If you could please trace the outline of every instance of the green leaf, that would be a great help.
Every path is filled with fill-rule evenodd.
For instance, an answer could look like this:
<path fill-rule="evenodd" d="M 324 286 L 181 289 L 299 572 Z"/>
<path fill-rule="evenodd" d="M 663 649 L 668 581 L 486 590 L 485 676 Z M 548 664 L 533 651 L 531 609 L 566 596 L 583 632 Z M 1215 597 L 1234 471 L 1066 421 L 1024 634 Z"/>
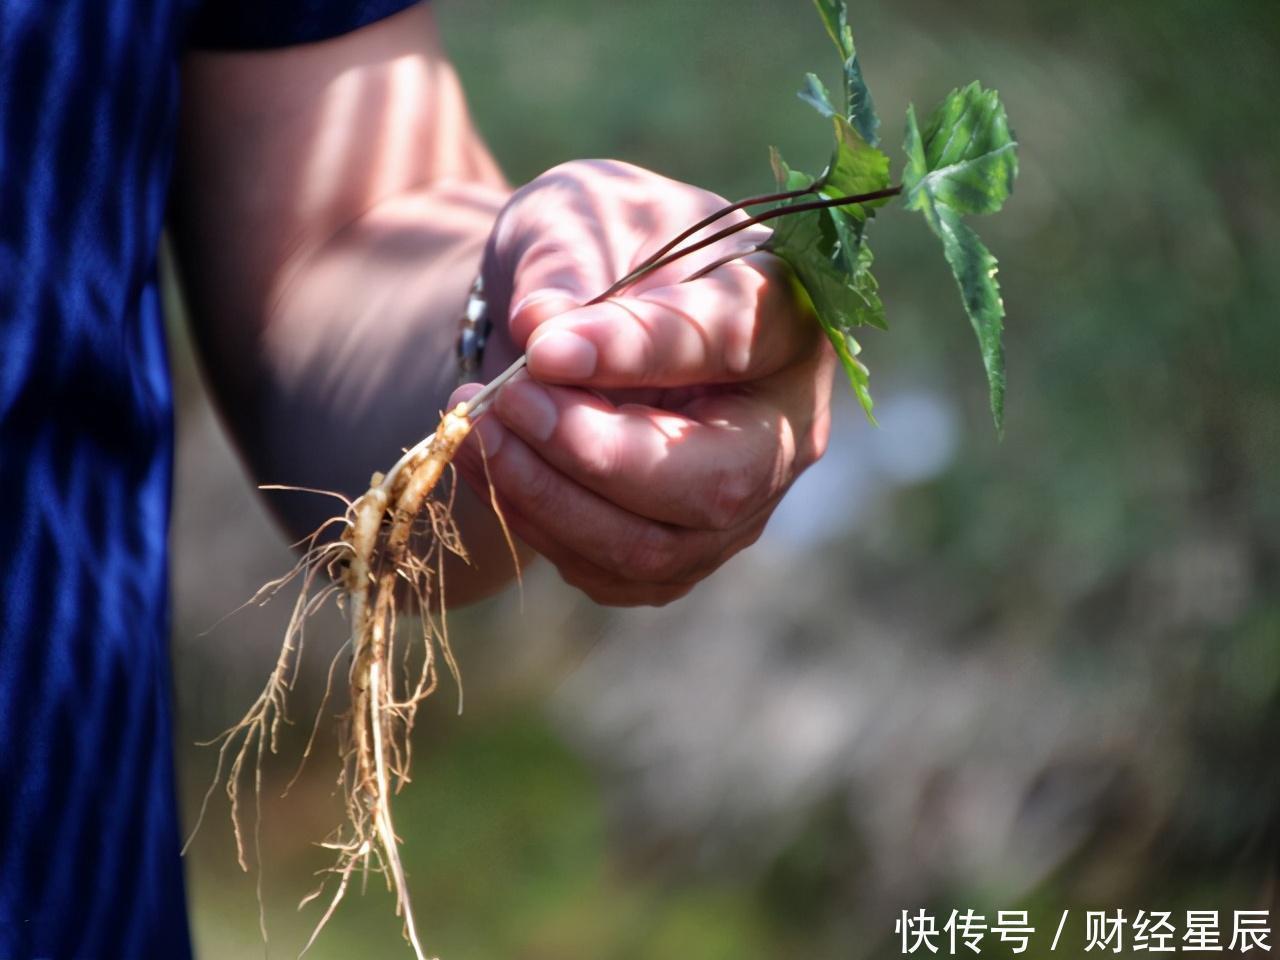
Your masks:
<path fill-rule="evenodd" d="M 791 264 L 813 300 L 819 320 L 826 326 L 846 330 L 863 325 L 885 328 L 883 305 L 878 294 L 878 284 L 871 273 L 872 252 L 862 239 L 860 223 L 840 220 L 833 216 L 834 209 L 820 209 L 776 218 L 774 232 L 765 247 Z"/>
<path fill-rule="evenodd" d="M 984 91 L 975 83 L 960 91 L 953 91 L 929 119 L 922 137 L 913 107 L 908 109 L 904 149 L 908 159 L 904 179 L 906 207 L 921 212 L 934 233 L 940 238 L 946 258 L 959 287 L 967 313 L 977 336 L 989 384 L 992 414 L 998 431 L 1003 430 L 1003 410 L 1006 382 L 1002 341 L 1004 309 L 996 277 L 997 261 L 962 219 L 962 214 L 995 212 L 1010 194 L 1017 170 L 1016 149 L 1002 105 L 994 91 Z"/>
<path fill-rule="evenodd" d="M 881 151 L 867 144 L 844 117 L 835 116 L 836 150 L 818 189 L 819 195 L 828 198 L 866 194 L 887 188 L 890 179 L 889 158 Z M 860 312 L 859 322 L 887 329 L 883 308 L 876 291 L 878 286 L 870 270 L 873 255 L 865 242 L 866 221 L 886 199 L 869 203 L 835 207 L 828 210 L 838 243 L 835 255 L 858 290 L 864 306 Z"/>
<path fill-rule="evenodd" d="M 869 390 L 869 370 L 858 358 L 862 348 L 856 339 L 851 334 L 825 329 L 835 348 L 838 356 L 851 384 L 852 388 L 870 423 L 879 426 L 873 413 L 874 402 Z"/>
<path fill-rule="evenodd" d="M 815 178 L 799 171 L 792 170 L 787 164 L 776 147 L 770 146 L 770 162 L 775 178 L 780 189 L 786 191 L 792 191 L 806 189 L 815 182 Z"/>
<path fill-rule="evenodd" d="M 853 260 L 852 268 L 849 272 L 854 291 L 859 301 L 858 318 L 859 324 L 872 326 L 883 331 L 888 329 L 883 304 L 878 293 L 878 284 L 871 270 L 873 259 L 872 251 L 862 235 L 864 224 L 856 224 L 857 232 L 845 233 L 848 223 L 837 218 L 834 222 L 840 241 L 842 255 Z"/>
<path fill-rule="evenodd" d="M 807 73 L 805 80 L 805 84 L 797 95 L 803 101 L 809 104 L 823 116 L 829 118 L 836 116 L 838 112 L 831 102 L 829 93 L 822 81 L 814 73 Z"/>
<path fill-rule="evenodd" d="M 871 193 L 888 187 L 890 178 L 890 160 L 886 154 L 869 144 L 844 117 L 837 115 L 832 118 L 835 131 L 835 146 L 832 158 L 819 186 L 822 195 L 830 198 Z M 867 204 L 839 208 L 865 218 L 870 207 L 881 205 L 886 201 L 882 200 Z"/>
<path fill-rule="evenodd" d="M 956 212 L 949 207 L 937 206 L 936 211 L 937 224 L 934 229 L 942 239 L 945 255 L 960 288 L 965 308 L 977 336 L 989 384 L 990 404 L 997 431 L 1003 432 L 1003 414 L 1006 380 L 1002 339 L 1004 308 L 996 276 L 998 266 L 996 259 Z"/>
<path fill-rule="evenodd" d="M 879 142 L 879 119 L 862 73 L 848 19 L 846 0 L 813 0 L 827 31 L 840 53 L 843 63 L 842 75 L 845 95 L 845 116 L 868 144 L 874 148 Z"/>
<path fill-rule="evenodd" d="M 1009 127 L 1006 114 L 995 90 L 985 91 L 975 82 L 962 90 L 952 91 L 926 122 L 923 139 L 915 126 L 914 115 L 910 117 L 906 147 L 908 158 L 904 181 L 908 208 L 920 209 L 925 194 L 961 213 L 984 214 L 997 212 L 1011 193 L 1018 168 L 1016 142 Z"/>
<path fill-rule="evenodd" d="M 1017 170 L 1016 144 L 997 94 L 976 83 L 950 94 L 928 120 L 922 135 L 913 109 L 909 109 L 903 194 L 906 207 L 921 212 L 941 243 L 979 342 L 989 383 L 992 412 L 998 430 L 1002 430 L 1005 380 L 1002 334 L 1004 310 L 996 278 L 997 262 L 961 216 L 997 212 L 1011 193 Z M 887 199 L 782 217 L 766 247 L 790 264 L 828 337 L 835 346 L 857 395 L 870 416 L 867 368 L 857 359 L 860 348 L 850 332 L 861 324 L 885 328 L 884 312 L 871 266 L 873 257 L 864 237 L 868 220 Z M 810 187 L 823 198 L 863 195 L 889 188 L 889 158 L 877 148 L 879 122 L 859 64 L 845 0 L 814 0 L 815 6 L 843 61 L 844 109 L 839 111 L 819 77 L 808 73 L 799 97 L 834 123 L 835 146 L 826 170 L 816 179 L 790 169 L 774 149 L 770 155 L 776 179 L 788 191 Z"/>
<path fill-rule="evenodd" d="M 869 418 L 872 408 L 867 369 L 857 358 L 860 348 L 850 332 L 857 326 L 867 324 L 884 327 L 884 316 L 876 282 L 870 272 L 871 253 L 864 243 L 851 249 L 839 223 L 829 210 L 817 210 L 780 217 L 766 248 L 789 264 L 812 305 L 815 316 L 835 348 L 853 388 Z"/>
<path fill-rule="evenodd" d="M 878 146 L 880 121 L 868 88 L 862 75 L 861 66 L 855 54 L 846 59 L 844 66 L 844 74 L 846 90 L 846 115 L 865 140 L 872 146 Z"/>
<path fill-rule="evenodd" d="M 864 238 L 866 222 L 880 201 L 811 211 L 779 218 L 767 247 L 790 264 L 813 307 L 815 315 L 837 351 L 852 386 L 869 417 L 872 409 L 867 368 L 857 358 L 860 348 L 850 331 L 859 325 L 887 328 L 877 283 L 871 271 L 873 255 Z M 883 152 L 869 145 L 845 117 L 832 112 L 835 145 L 830 163 L 818 181 L 789 167 L 775 148 L 771 148 L 771 163 L 776 180 L 782 189 L 799 189 L 816 184 L 818 195 L 829 198 L 871 193 L 889 186 L 890 160 Z M 820 100 L 825 93 L 820 82 L 813 78 L 814 95 Z"/>

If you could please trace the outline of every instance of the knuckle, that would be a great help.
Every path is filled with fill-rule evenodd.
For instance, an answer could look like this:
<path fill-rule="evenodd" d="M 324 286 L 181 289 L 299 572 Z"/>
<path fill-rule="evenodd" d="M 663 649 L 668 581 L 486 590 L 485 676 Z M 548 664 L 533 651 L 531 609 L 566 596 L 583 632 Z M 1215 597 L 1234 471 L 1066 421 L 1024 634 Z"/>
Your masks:
<path fill-rule="evenodd" d="M 823 457 L 828 449 L 831 431 L 831 419 L 829 411 L 824 410 L 815 420 L 805 437 L 805 442 L 801 444 L 796 459 L 796 473 L 798 474 L 814 464 Z"/>
<path fill-rule="evenodd" d="M 614 477 L 621 473 L 622 454 L 619 440 L 616 434 L 600 429 L 594 433 L 589 444 L 579 451 L 578 456 L 580 467 L 588 477 L 599 480 L 606 480 Z"/>
<path fill-rule="evenodd" d="M 629 577 L 647 582 L 660 582 L 675 579 L 684 562 L 683 552 L 677 537 L 669 531 L 650 525 L 641 533 L 624 544 L 621 548 L 618 565 L 620 572 Z"/>
<path fill-rule="evenodd" d="M 662 608 L 688 595 L 696 583 L 687 583 L 685 584 L 666 584 L 656 589 L 647 600 L 645 605 L 657 608 Z"/>
<path fill-rule="evenodd" d="M 713 476 L 709 495 L 705 505 L 705 520 L 709 528 L 723 531 L 733 527 L 761 496 L 761 480 L 752 469 L 742 469 L 718 469 Z"/>
<path fill-rule="evenodd" d="M 602 345 L 602 363 L 614 373 L 624 376 L 630 385 L 639 387 L 661 385 L 666 357 L 663 345 L 659 343 L 643 302 L 621 298 L 615 298 L 605 302 L 605 308 L 613 313 L 607 336 Z"/>
<path fill-rule="evenodd" d="M 560 507 L 560 500 L 556 478 L 552 471 L 545 466 L 534 464 L 522 472 L 518 482 L 514 488 L 521 500 L 526 511 L 532 516 L 552 517 L 557 515 Z"/>
<path fill-rule="evenodd" d="M 761 538 L 766 528 L 769 517 L 773 511 L 772 506 L 767 514 L 751 526 L 737 542 L 733 544 L 720 561 L 721 564 L 737 553 L 742 551 L 752 546 Z"/>
<path fill-rule="evenodd" d="M 771 352 L 766 342 L 768 330 L 774 325 L 771 318 L 762 316 L 764 304 L 757 285 L 753 283 L 738 284 L 734 292 L 735 309 L 718 327 L 718 362 L 725 375 L 735 380 L 749 378 L 757 369 L 769 365 Z"/>
<path fill-rule="evenodd" d="M 555 164 L 531 180 L 516 192 L 517 197 L 544 191 L 567 189 L 573 191 L 581 189 L 582 181 L 590 175 L 592 166 L 591 161 L 583 160 L 570 160 Z"/>
<path fill-rule="evenodd" d="M 766 439 L 762 439 L 750 458 L 732 467 L 719 467 L 713 472 L 705 506 L 705 524 L 711 529 L 723 532 L 739 526 L 747 518 L 756 513 L 765 502 L 782 490 L 794 459 L 792 448 L 784 429 L 782 433 L 771 432 Z"/>
<path fill-rule="evenodd" d="M 738 313 L 723 325 L 719 345 L 719 364 L 725 375 L 733 379 L 747 378 L 760 363 L 760 355 L 757 328 L 753 318 Z"/>
<path fill-rule="evenodd" d="M 652 604 L 652 592 L 643 586 L 632 583 L 625 583 L 610 579 L 603 579 L 596 575 L 585 574 L 572 568 L 560 569 L 561 578 L 570 586 L 581 591 L 590 601 L 601 606 L 618 607 L 633 607 Z"/>
<path fill-rule="evenodd" d="M 594 604 L 614 607 L 635 605 L 634 601 L 628 602 L 626 593 L 619 590 L 615 583 L 572 570 L 560 569 L 561 577 L 566 584 L 580 591 Z"/>

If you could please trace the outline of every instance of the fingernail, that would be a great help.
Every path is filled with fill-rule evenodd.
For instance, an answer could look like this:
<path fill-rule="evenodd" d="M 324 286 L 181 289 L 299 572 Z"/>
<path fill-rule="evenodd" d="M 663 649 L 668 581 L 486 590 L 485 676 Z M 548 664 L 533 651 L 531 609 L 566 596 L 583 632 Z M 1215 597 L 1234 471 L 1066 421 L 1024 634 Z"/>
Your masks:
<path fill-rule="evenodd" d="M 481 417 L 475 425 L 474 430 L 479 436 L 484 455 L 489 458 L 494 458 L 502 444 L 505 431 L 494 417 L 486 415 Z"/>
<path fill-rule="evenodd" d="M 466 383 L 455 389 L 444 409 L 451 410 L 458 404 L 469 400 L 482 389 L 483 384 L 477 383 Z"/>
<path fill-rule="evenodd" d="M 527 349 L 528 363 L 533 374 L 538 377 L 559 380 L 580 380 L 590 377 L 595 371 L 598 357 L 595 345 L 580 335 L 566 330 L 559 330 L 549 332 L 533 340 Z"/>
<path fill-rule="evenodd" d="M 526 379 L 514 382 L 501 391 L 498 401 L 498 410 L 503 420 L 519 432 L 538 442 L 547 441 L 554 431 L 558 420 L 559 412 L 554 401 L 545 389 Z"/>

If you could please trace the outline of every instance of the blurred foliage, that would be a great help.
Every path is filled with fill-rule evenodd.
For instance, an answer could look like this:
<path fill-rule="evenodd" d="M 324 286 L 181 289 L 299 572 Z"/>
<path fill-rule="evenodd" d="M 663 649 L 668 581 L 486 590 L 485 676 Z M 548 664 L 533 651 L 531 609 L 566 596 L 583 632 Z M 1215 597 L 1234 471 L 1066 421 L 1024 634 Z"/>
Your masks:
<path fill-rule="evenodd" d="M 1257 906 L 1275 849 L 1280 780 L 1272 746 L 1280 715 L 1280 269 L 1280 131 L 1271 102 L 1280 86 L 1280 10 L 1273 2 L 908 0 L 852 6 L 860 58 L 891 144 L 899 141 L 907 101 L 929 104 L 971 77 L 1000 90 L 1021 144 L 1022 173 L 1013 199 L 983 234 L 1002 265 L 1009 381 L 1005 441 L 996 441 L 985 415 L 985 387 L 945 263 L 921 223 L 891 210 L 876 222 L 877 270 L 891 330 L 863 339 L 882 401 L 899 389 L 926 383 L 960 411 L 962 443 L 952 466 L 933 480 L 895 489 L 852 534 L 806 559 L 832 583 L 824 605 L 919 612 L 922 658 L 987 650 L 997 663 L 1028 656 L 1072 692 L 1082 721 L 1097 690 L 1160 706 L 1100 747 L 1122 755 L 1074 852 L 1015 900 L 990 876 L 933 890 L 937 909 L 1195 908 Z M 399 809 L 425 938 L 445 958 L 842 958 L 893 953 L 892 917 L 908 903 L 885 903 L 868 879 L 865 846 L 839 795 L 794 813 L 789 841 L 749 868 L 638 843 L 606 801 L 600 772 L 564 745 L 539 705 L 566 664 L 528 665 L 526 648 L 553 647 L 570 661 L 615 619 L 544 593 L 523 618 L 509 604 L 470 614 L 464 669 L 491 689 L 460 721 L 439 704 Z M 500 3 L 496 0 L 436 0 L 443 31 L 482 129 L 514 182 L 571 157 L 612 155 L 735 197 L 769 189 L 768 144 L 810 168 L 824 162 L 828 131 L 791 95 L 809 69 L 831 63 L 829 41 L 801 0 Z M 182 743 L 214 731 L 248 699 L 258 663 L 189 639 L 208 622 L 207 584 L 178 570 L 177 621 Z M 228 840 L 216 826 L 197 843 L 190 869 L 198 941 L 208 959 L 256 954 L 252 882 L 235 872 Z M 310 918 L 288 919 L 308 872 L 325 862 L 304 845 L 325 834 L 327 785 L 317 780 L 285 804 L 267 804 L 268 897 L 273 926 L 291 950 Z M 400 955 L 387 898 L 352 898 L 312 956 Z M 189 820 L 209 759 L 180 748 Z M 1040 787 L 1085 782 L 1092 767 L 1085 760 L 1046 771 Z M 962 750 L 949 757 L 952 775 L 968 761 Z M 517 644 L 492 638 L 515 629 Z"/>

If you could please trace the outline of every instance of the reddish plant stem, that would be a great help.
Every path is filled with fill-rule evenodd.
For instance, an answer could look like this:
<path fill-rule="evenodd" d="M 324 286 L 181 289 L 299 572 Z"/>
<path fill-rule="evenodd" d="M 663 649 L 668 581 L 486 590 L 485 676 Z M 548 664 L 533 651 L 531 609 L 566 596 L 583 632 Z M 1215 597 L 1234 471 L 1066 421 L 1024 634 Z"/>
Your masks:
<path fill-rule="evenodd" d="M 749 207 L 770 203 L 790 201 L 816 192 L 816 183 L 801 189 L 751 197 L 726 205 L 686 229 L 650 255 L 627 276 L 633 275 L 644 269 L 650 264 L 662 258 L 681 243 L 706 227 L 730 214 Z"/>
<path fill-rule="evenodd" d="M 873 202 L 902 194 L 903 187 L 898 185 L 881 190 L 859 195 L 829 198 L 803 203 L 783 205 L 736 223 L 684 248 L 671 250 L 681 240 L 679 236 L 641 265 L 584 305 L 593 305 L 607 300 L 646 275 L 683 257 L 729 237 L 747 228 L 788 215 L 823 209 Z M 496 391 L 526 366 L 527 358 L 523 353 L 514 363 L 488 383 L 464 405 L 461 415 L 472 419 L 484 412 Z M 686 238 L 727 213 L 762 202 L 770 202 L 770 198 L 749 198 L 730 206 L 686 231 L 682 236 Z M 719 266 L 759 249 L 755 246 L 721 258 L 713 266 Z M 775 195 L 781 197 L 806 195 L 811 190 Z M 708 270 L 697 271 L 694 277 L 701 276 Z M 422 444 L 431 441 L 429 436 Z"/>
<path fill-rule="evenodd" d="M 700 279 L 722 266 L 764 249 L 763 243 L 747 249 L 730 253 L 702 267 L 682 280 L 682 284 Z"/>
<path fill-rule="evenodd" d="M 690 254 L 727 238 L 750 227 L 784 216 L 817 210 L 871 202 L 899 195 L 903 188 L 899 185 L 881 190 L 859 195 L 823 199 L 809 202 L 780 206 L 731 225 L 703 239 L 650 261 L 614 284 L 604 293 L 589 303 L 597 303 L 615 294 L 644 276 Z"/>

